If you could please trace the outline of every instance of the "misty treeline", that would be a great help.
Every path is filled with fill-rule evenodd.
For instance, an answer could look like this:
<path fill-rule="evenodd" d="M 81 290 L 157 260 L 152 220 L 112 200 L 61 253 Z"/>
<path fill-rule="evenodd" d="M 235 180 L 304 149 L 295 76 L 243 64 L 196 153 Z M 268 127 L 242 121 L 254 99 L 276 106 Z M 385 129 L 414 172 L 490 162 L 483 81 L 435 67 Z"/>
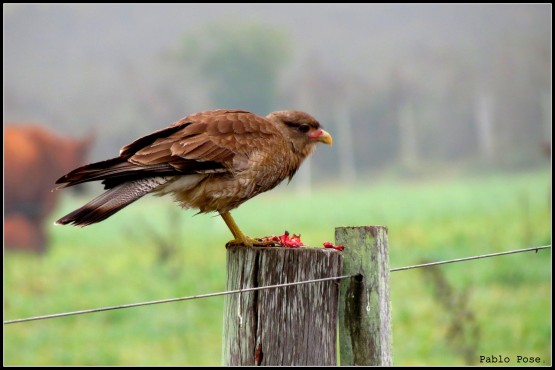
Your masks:
<path fill-rule="evenodd" d="M 292 31 L 271 21 L 234 19 L 206 22 L 184 32 L 171 43 L 166 37 L 156 50 L 142 54 L 136 50 L 126 55 L 124 45 L 113 44 L 112 49 L 122 48 L 121 54 L 80 53 L 76 48 L 91 35 L 79 27 L 80 18 L 93 17 L 95 13 L 81 8 L 23 7 L 5 15 L 7 34 L 5 51 L 20 53 L 18 61 L 13 55 L 4 71 L 4 112 L 6 121 L 38 121 L 59 131 L 81 135 L 94 130 L 97 140 L 93 160 L 115 155 L 120 147 L 139 136 L 160 128 L 188 114 L 215 108 L 240 108 L 264 115 L 273 110 L 298 109 L 312 113 L 334 137 L 334 148 L 320 151 L 311 164 L 313 174 L 351 181 L 386 169 L 405 174 L 440 171 L 446 168 L 519 169 L 546 163 L 545 155 L 551 139 L 551 48 L 549 32 L 536 12 L 522 14 L 526 19 L 512 28 L 510 18 L 504 27 L 488 29 L 486 15 L 478 22 L 436 29 L 425 21 L 445 15 L 439 11 L 423 13 L 421 24 L 396 22 L 397 29 L 384 25 L 383 32 L 368 35 L 368 45 L 362 44 L 360 36 L 353 44 L 366 58 L 356 58 L 356 53 L 335 58 L 340 62 L 330 62 L 326 55 L 342 52 L 331 47 L 322 49 L 300 46 Z M 75 31 L 51 46 L 56 52 L 34 65 L 27 59 L 43 54 L 40 34 L 33 36 L 37 49 L 20 47 L 17 32 L 29 32 L 25 23 L 44 16 L 57 26 Z M 103 28 L 95 29 L 108 44 L 120 18 L 102 19 Z M 429 28 L 419 42 L 406 42 L 404 34 L 412 32 L 414 27 Z M 55 66 L 60 60 L 68 67 L 61 70 Z M 444 31 L 453 33 L 452 38 L 445 38 Z M 346 31 L 344 43 L 351 42 Z M 60 83 L 52 83 L 52 73 Z"/>

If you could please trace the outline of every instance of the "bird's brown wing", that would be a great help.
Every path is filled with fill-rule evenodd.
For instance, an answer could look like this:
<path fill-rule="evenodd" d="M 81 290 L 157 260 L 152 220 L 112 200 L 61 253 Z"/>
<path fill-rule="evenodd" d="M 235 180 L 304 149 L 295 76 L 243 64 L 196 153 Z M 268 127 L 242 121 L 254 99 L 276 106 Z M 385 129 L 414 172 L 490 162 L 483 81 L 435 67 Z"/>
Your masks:
<path fill-rule="evenodd" d="M 150 177 L 239 171 L 245 169 L 250 155 L 255 151 L 275 145 L 283 140 L 278 130 L 266 119 L 248 112 L 233 110 L 216 110 L 199 113 L 186 117 L 163 129 L 142 137 L 121 149 L 119 157 L 81 167 L 60 178 L 57 182 L 65 187 L 89 181 L 102 180 L 107 189 L 125 182 Z"/>
<path fill-rule="evenodd" d="M 267 147 L 283 140 L 278 130 L 265 118 L 243 111 L 220 110 L 201 113 L 183 119 L 184 123 L 179 123 L 179 129 L 167 136 L 155 138 L 150 144 L 142 148 L 129 157 L 128 161 L 135 164 L 145 166 L 154 166 L 162 164 L 169 164 L 180 173 L 190 173 L 191 166 L 195 166 L 193 173 L 202 173 L 204 169 L 195 167 L 204 164 L 217 163 L 220 169 L 233 172 L 242 169 L 249 157 L 253 152 Z M 123 149 L 124 154 L 132 152 L 132 145 Z M 211 172 L 217 169 L 210 166 L 204 170 Z"/>

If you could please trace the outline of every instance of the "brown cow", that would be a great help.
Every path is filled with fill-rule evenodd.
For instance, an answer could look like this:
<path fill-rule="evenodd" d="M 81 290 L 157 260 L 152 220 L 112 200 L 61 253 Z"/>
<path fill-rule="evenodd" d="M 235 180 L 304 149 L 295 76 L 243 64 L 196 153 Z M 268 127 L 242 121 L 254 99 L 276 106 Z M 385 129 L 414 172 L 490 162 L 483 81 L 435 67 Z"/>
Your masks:
<path fill-rule="evenodd" d="M 4 220 L 4 245 L 8 248 L 32 251 L 44 251 L 44 233 L 41 228 L 36 225 L 29 219 L 22 215 L 16 214 L 8 215 Z"/>
<path fill-rule="evenodd" d="M 38 125 L 28 124 L 24 125 L 6 125 L 4 129 L 4 227 L 5 236 L 4 243 L 6 248 L 31 250 L 43 252 L 46 247 L 44 220 L 56 206 L 57 192 L 52 192 L 56 180 L 60 175 L 77 166 L 84 164 L 87 153 L 92 142 L 92 136 L 79 140 L 59 136 Z"/>

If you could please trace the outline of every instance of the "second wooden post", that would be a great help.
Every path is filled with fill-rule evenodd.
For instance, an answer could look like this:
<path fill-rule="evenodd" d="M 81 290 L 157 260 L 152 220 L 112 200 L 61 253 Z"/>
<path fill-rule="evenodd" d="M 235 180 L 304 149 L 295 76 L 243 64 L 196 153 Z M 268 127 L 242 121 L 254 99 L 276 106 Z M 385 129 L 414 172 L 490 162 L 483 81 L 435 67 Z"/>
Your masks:
<path fill-rule="evenodd" d="M 336 243 L 344 245 L 343 258 L 343 274 L 357 276 L 351 279 L 342 280 L 341 285 L 339 319 L 340 361 L 342 366 L 360 365 L 365 366 L 392 366 L 391 323 L 391 317 L 389 287 L 389 262 L 387 228 L 382 226 L 363 226 L 359 227 L 336 227 Z"/>

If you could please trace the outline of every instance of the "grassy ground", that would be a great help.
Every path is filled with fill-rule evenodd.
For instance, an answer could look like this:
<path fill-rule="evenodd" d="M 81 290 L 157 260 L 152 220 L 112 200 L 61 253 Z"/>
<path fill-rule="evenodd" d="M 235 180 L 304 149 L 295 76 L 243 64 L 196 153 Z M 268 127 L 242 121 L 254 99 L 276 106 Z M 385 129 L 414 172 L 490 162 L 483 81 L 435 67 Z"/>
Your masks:
<path fill-rule="evenodd" d="M 277 234 L 286 230 L 301 234 L 305 244 L 321 248 L 323 241 L 333 241 L 335 226 L 386 225 L 389 229 L 390 261 L 391 267 L 551 244 L 550 173 L 545 171 L 516 175 L 495 175 L 472 179 L 409 183 L 388 182 L 344 188 L 322 188 L 310 194 L 298 194 L 290 187 L 259 196 L 234 212 L 235 219 L 247 234 L 254 236 Z M 4 320 L 9 319 L 220 291 L 225 290 L 225 243 L 231 237 L 221 218 L 179 211 L 168 199 L 146 198 L 114 216 L 107 222 L 85 228 L 51 227 L 51 248 L 45 256 L 5 253 L 4 270 Z M 446 265 L 433 269 L 394 272 L 391 277 L 394 365 L 480 365 L 480 356 L 510 358 L 510 365 L 519 365 L 517 356 L 539 357 L 542 365 L 551 365 L 551 250 Z M 203 299 L 4 326 L 4 365 L 221 365 L 222 298 Z M 52 219 L 74 208 L 86 199 L 66 198 Z"/>

